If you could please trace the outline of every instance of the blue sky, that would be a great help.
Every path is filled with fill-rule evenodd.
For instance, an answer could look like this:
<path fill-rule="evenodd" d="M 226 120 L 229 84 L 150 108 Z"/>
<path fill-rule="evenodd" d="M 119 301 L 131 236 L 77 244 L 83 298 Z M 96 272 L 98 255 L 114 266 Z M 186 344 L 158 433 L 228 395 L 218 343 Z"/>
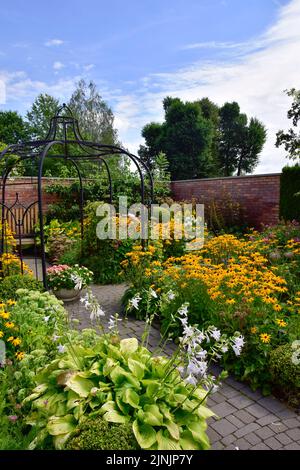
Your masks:
<path fill-rule="evenodd" d="M 97 83 L 100 92 L 114 110 L 119 135 L 123 145 L 135 152 L 142 141 L 140 134 L 144 124 L 153 120 L 159 121 L 163 118 L 161 102 L 165 95 L 178 96 L 185 100 L 192 100 L 207 96 L 219 104 L 234 100 L 239 102 L 243 111 L 262 120 L 268 127 L 268 139 L 257 172 L 278 172 L 284 163 L 283 151 L 274 148 L 275 134 L 279 127 L 287 127 L 286 112 L 289 102 L 283 93 L 284 89 L 294 86 L 299 88 L 300 68 L 299 50 L 300 44 L 300 0 L 114 0 L 108 1 L 84 0 L 42 2 L 34 0 L 12 0 L 2 2 L 0 38 L 0 81 L 2 85 L 2 104 L 0 87 L 0 109 L 16 109 L 24 114 L 38 93 L 47 92 L 65 101 L 69 98 L 79 78 L 92 79 Z"/>

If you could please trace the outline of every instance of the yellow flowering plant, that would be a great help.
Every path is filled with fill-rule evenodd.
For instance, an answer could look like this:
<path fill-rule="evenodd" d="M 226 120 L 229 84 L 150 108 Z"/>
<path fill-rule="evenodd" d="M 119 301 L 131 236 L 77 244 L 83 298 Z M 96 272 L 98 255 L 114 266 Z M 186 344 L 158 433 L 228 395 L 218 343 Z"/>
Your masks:
<path fill-rule="evenodd" d="M 14 321 L 12 321 L 11 310 L 15 304 L 14 300 L 9 299 L 8 301 L 0 303 L 0 338 L 5 344 L 6 360 L 18 361 L 22 360 L 24 356 L 24 352 L 22 350 L 22 340 L 19 334 L 19 328 L 18 324 Z"/>
<path fill-rule="evenodd" d="M 163 331 L 169 323 L 172 310 L 180 302 L 190 303 L 189 320 L 204 326 L 212 322 L 229 334 L 237 330 L 242 331 L 246 339 L 245 353 L 242 358 L 225 357 L 226 367 L 239 377 L 251 382 L 254 388 L 265 383 L 264 391 L 268 391 L 270 378 L 267 364 L 270 351 L 274 348 L 289 341 L 294 320 L 300 312 L 300 289 L 295 290 L 295 283 L 291 293 L 291 278 L 286 276 L 286 272 L 271 261 L 267 251 L 261 248 L 262 244 L 261 235 L 252 230 L 245 238 L 238 238 L 233 235 L 225 234 L 215 237 L 208 236 L 207 241 L 202 250 L 187 253 L 182 256 L 173 256 L 159 262 L 152 257 L 133 255 L 133 264 L 130 253 L 127 265 L 135 265 L 135 272 L 141 268 L 141 275 L 132 280 L 135 289 L 131 293 L 131 297 L 138 291 L 141 296 L 139 314 L 140 316 L 144 302 L 143 294 L 151 284 L 153 291 L 161 290 L 161 298 L 171 290 L 176 293 L 171 306 L 156 300 L 156 310 L 159 314 Z M 176 339 L 181 333 L 180 325 L 173 321 L 169 333 Z M 126 302 L 130 299 L 129 290 L 125 297 Z M 298 243 L 296 237 L 294 242 Z"/>

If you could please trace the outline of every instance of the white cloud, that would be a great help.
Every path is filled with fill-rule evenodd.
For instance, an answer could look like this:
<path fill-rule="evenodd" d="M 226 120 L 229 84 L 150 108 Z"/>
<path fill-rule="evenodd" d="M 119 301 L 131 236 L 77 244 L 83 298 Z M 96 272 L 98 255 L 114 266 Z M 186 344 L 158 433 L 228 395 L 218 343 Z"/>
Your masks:
<path fill-rule="evenodd" d="M 207 62 L 196 62 L 185 68 L 177 70 L 173 73 L 161 73 L 153 74 L 145 78 L 139 89 L 133 96 L 118 97 L 118 103 L 115 109 L 116 118 L 122 122 L 120 137 L 124 144 L 131 147 L 139 141 L 138 135 L 142 126 L 151 121 L 159 121 L 163 118 L 162 99 L 167 95 L 179 97 L 184 100 L 194 100 L 207 96 L 221 106 L 225 101 L 237 101 L 240 105 L 242 111 L 261 120 L 266 126 L 268 130 L 268 138 L 255 173 L 280 171 L 283 165 L 287 163 L 283 149 L 278 149 L 274 146 L 277 130 L 281 128 L 287 128 L 289 124 L 286 114 L 290 104 L 290 100 L 283 91 L 292 87 L 299 88 L 300 52 L 300 0 L 293 0 L 288 4 L 280 9 L 276 22 L 260 37 L 246 43 L 239 43 L 236 48 L 230 43 L 221 43 L 233 51 L 231 56 L 225 60 L 217 59 Z M 240 54 L 240 48 L 253 42 L 255 50 L 259 44 L 260 49 Z M 136 126 L 136 132 L 133 132 L 132 126 Z M 219 43 L 211 43 L 213 47 Z"/>
<path fill-rule="evenodd" d="M 26 72 L 20 71 L 12 73 L 7 73 L 2 75 L 6 88 L 6 101 L 11 103 L 11 109 L 17 109 L 22 113 L 27 111 L 38 94 L 43 93 L 47 93 L 57 98 L 61 101 L 67 101 L 71 95 L 77 82 L 78 82 L 81 76 L 77 76 L 69 78 L 62 78 L 53 83 L 47 83 L 43 81 L 33 80 L 29 78 Z"/>
<path fill-rule="evenodd" d="M 203 49 L 213 49 L 221 51 L 227 50 L 232 51 L 235 53 L 239 51 L 244 53 L 252 51 L 257 49 L 263 46 L 264 42 L 260 40 L 249 40 L 251 41 L 240 42 L 242 43 L 228 42 L 211 41 L 205 42 L 201 42 L 189 44 L 185 45 L 181 47 L 182 50 Z"/>
<path fill-rule="evenodd" d="M 63 63 L 59 61 L 55 61 L 53 64 L 53 69 L 55 70 L 59 70 L 63 68 L 64 68 L 64 64 Z"/>
<path fill-rule="evenodd" d="M 89 71 L 95 67 L 95 64 L 91 64 L 93 63 L 85 65 L 84 64 L 83 68 L 85 71 Z"/>
<path fill-rule="evenodd" d="M 51 39 L 47 41 L 43 44 L 48 47 L 56 46 L 60 46 L 65 43 L 64 42 L 64 41 L 60 39 Z"/>

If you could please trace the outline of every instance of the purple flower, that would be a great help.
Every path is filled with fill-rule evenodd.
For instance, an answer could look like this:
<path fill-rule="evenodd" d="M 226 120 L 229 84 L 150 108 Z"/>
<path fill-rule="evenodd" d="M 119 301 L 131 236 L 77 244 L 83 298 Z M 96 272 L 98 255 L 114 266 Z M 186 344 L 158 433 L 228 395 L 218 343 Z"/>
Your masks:
<path fill-rule="evenodd" d="M 15 422 L 18 420 L 18 416 L 16 415 L 11 415 L 7 417 L 9 418 L 8 419 L 12 422 L 14 423 Z"/>

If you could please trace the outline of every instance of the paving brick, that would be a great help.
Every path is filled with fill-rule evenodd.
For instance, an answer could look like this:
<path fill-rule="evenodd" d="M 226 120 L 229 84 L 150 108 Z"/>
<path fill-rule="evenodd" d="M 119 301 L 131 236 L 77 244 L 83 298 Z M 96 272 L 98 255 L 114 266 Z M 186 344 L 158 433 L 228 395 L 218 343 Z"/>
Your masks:
<path fill-rule="evenodd" d="M 292 440 L 296 441 L 300 440 L 300 428 L 298 427 L 299 428 L 289 429 L 286 432 L 286 433 Z"/>
<path fill-rule="evenodd" d="M 276 412 L 276 414 L 280 419 L 284 420 L 284 422 L 289 419 L 293 419 L 295 416 L 295 412 L 291 411 L 293 410 L 286 409 L 285 410 Z"/>
<path fill-rule="evenodd" d="M 257 401 L 263 407 L 275 414 L 280 411 L 285 411 L 287 408 L 280 402 L 273 397 L 264 397 Z"/>
<path fill-rule="evenodd" d="M 207 430 L 207 434 L 209 439 L 211 443 L 213 443 L 221 440 L 221 435 L 219 434 L 213 429 L 209 426 Z"/>
<path fill-rule="evenodd" d="M 255 445 L 261 442 L 261 438 L 259 437 L 253 432 L 254 433 L 247 434 L 245 437 L 245 438 L 251 445 Z"/>
<path fill-rule="evenodd" d="M 256 421 L 255 420 L 254 416 L 249 414 L 249 413 L 244 410 L 240 410 L 235 413 L 235 416 L 246 424 L 250 423 L 254 421 Z"/>
<path fill-rule="evenodd" d="M 227 420 L 225 419 L 223 419 L 221 420 L 211 424 L 211 427 L 216 431 L 223 437 L 233 433 L 237 429 L 236 426 L 235 426 Z"/>
<path fill-rule="evenodd" d="M 279 418 L 275 415 L 270 413 L 270 414 L 267 415 L 255 421 L 262 426 L 268 425 L 274 423 L 279 422 Z"/>
<path fill-rule="evenodd" d="M 274 437 L 267 438 L 269 439 L 264 440 L 264 443 L 270 447 L 271 449 L 276 450 L 280 450 L 278 449 L 282 448 L 282 444 Z"/>
<path fill-rule="evenodd" d="M 222 442 L 226 447 L 230 445 L 231 444 L 235 443 L 237 439 L 236 438 L 233 434 L 231 434 L 227 436 L 222 439 Z"/>
<path fill-rule="evenodd" d="M 213 395 L 213 397 L 214 401 L 219 404 L 219 403 L 223 403 L 226 402 L 226 397 L 225 397 L 219 392 L 218 392 Z"/>
<path fill-rule="evenodd" d="M 231 398 L 239 394 L 240 392 L 232 387 L 226 384 L 225 384 L 221 386 L 220 391 L 226 398 Z"/>
<path fill-rule="evenodd" d="M 215 402 L 212 396 L 209 396 L 207 400 L 207 406 L 210 408 L 212 408 L 217 405 L 217 402 Z"/>
<path fill-rule="evenodd" d="M 222 418 L 237 411 L 233 406 L 226 402 L 225 402 L 217 404 L 213 407 L 213 411 L 215 412 L 218 417 Z"/>
<path fill-rule="evenodd" d="M 234 415 L 229 415 L 225 418 L 233 424 L 239 429 L 243 427 L 245 424 Z"/>
<path fill-rule="evenodd" d="M 250 405 L 253 404 L 253 401 L 243 395 L 239 394 L 241 395 L 238 395 L 229 399 L 228 398 L 228 403 L 229 403 L 235 407 L 240 410 L 241 409 L 245 408 Z"/>
<path fill-rule="evenodd" d="M 284 446 L 289 444 L 292 443 L 292 439 L 287 435 L 285 433 L 281 433 L 276 435 L 276 439 Z"/>
<path fill-rule="evenodd" d="M 283 450 L 300 450 L 300 444 L 299 444 L 295 442 L 292 443 L 284 447 Z"/>
<path fill-rule="evenodd" d="M 241 437 L 242 437 L 249 433 L 256 431 L 258 428 L 259 430 L 259 426 L 258 424 L 253 422 L 254 423 L 250 423 L 239 429 L 235 432 L 235 434 L 238 438 Z"/>
<path fill-rule="evenodd" d="M 270 448 L 264 443 L 260 443 L 256 445 L 251 448 L 251 450 L 270 450 Z"/>
<path fill-rule="evenodd" d="M 230 377 L 228 377 L 225 382 L 225 383 L 238 390 L 240 390 L 240 386 L 242 385 L 241 383 L 236 381 L 234 378 Z"/>
<path fill-rule="evenodd" d="M 274 431 L 275 434 L 280 434 L 278 433 L 284 432 L 288 429 L 287 428 L 283 423 L 278 421 L 279 422 L 272 423 L 268 426 Z"/>
<path fill-rule="evenodd" d="M 255 391 L 253 391 L 249 388 L 243 390 L 243 394 L 247 396 L 249 398 L 255 401 L 259 400 L 261 397 L 261 392 L 257 390 Z"/>
<path fill-rule="evenodd" d="M 269 413 L 270 412 L 261 406 L 255 403 L 246 408 L 246 411 L 253 415 L 254 417 L 258 419 L 263 417 Z"/>
<path fill-rule="evenodd" d="M 284 425 L 288 427 L 290 429 L 292 429 L 300 426 L 300 425 L 299 421 L 295 418 L 294 417 L 290 419 L 283 420 Z"/>
<path fill-rule="evenodd" d="M 247 441 L 243 438 L 239 439 L 234 443 L 234 448 L 238 448 L 238 450 L 249 450 L 250 446 L 251 447 L 248 441 Z"/>
<path fill-rule="evenodd" d="M 274 435 L 274 431 L 267 426 L 261 428 L 256 431 L 256 433 L 263 441 Z"/>
<path fill-rule="evenodd" d="M 214 450 L 222 450 L 224 449 L 224 445 L 219 441 L 216 442 L 211 445 L 211 449 Z"/>

